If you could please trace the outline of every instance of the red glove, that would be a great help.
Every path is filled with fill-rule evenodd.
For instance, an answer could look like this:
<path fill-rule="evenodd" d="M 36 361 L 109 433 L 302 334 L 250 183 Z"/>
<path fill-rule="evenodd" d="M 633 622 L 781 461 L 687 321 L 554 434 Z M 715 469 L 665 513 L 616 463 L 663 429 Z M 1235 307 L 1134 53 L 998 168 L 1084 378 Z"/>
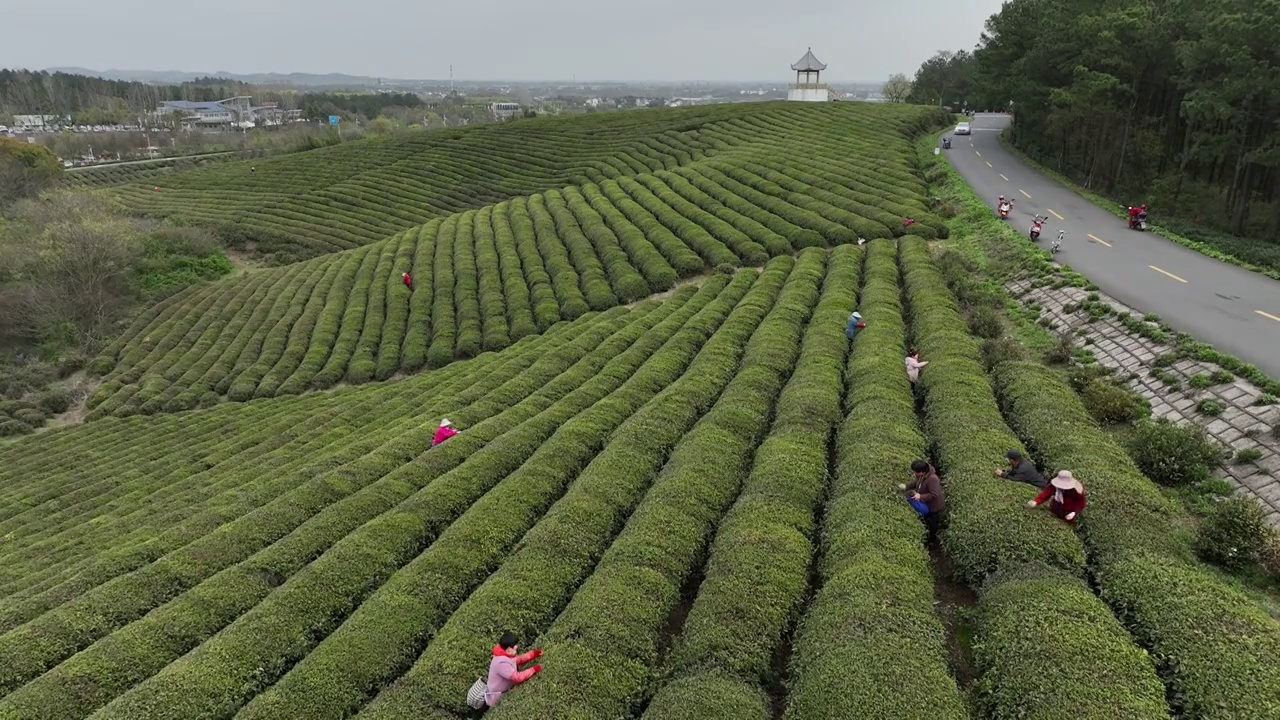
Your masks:
<path fill-rule="evenodd" d="M 541 664 L 536 664 L 538 665 L 534 665 L 531 669 L 534 675 L 538 674 L 537 673 L 541 672 L 542 668 Z"/>
<path fill-rule="evenodd" d="M 535 659 L 540 657 L 544 654 L 544 650 L 540 648 L 534 649 L 531 653 L 531 659 Z"/>

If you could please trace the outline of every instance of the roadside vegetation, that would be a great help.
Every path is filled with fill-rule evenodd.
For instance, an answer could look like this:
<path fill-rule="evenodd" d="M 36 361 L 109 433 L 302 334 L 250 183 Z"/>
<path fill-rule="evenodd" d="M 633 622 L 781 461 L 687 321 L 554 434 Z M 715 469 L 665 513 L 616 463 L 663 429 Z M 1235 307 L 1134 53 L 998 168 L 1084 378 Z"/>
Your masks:
<path fill-rule="evenodd" d="M 1275 63 L 1280 40 L 1270 5 L 1222 0 L 1163 8 L 1133 0 L 1103 6 L 1077 0 L 1053 3 L 1014 0 L 989 19 L 982 39 L 975 51 L 941 52 L 918 69 L 908 101 L 960 108 L 1014 112 L 1011 144 L 1038 162 L 1066 176 L 1085 191 L 1107 199 L 1103 206 L 1149 204 L 1152 219 L 1192 248 L 1280 275 L 1280 157 L 1275 150 L 1280 134 L 1273 119 L 1280 104 L 1280 82 L 1250 77 L 1253 69 Z"/>

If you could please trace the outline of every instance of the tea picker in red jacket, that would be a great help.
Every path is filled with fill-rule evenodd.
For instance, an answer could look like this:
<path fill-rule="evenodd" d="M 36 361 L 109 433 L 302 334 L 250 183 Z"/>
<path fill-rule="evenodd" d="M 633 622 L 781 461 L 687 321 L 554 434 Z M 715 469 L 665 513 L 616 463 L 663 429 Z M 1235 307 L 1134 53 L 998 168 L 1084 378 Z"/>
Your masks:
<path fill-rule="evenodd" d="M 404 272 L 402 275 L 403 282 L 407 288 L 411 290 L 413 289 L 411 276 L 408 272 Z"/>
<path fill-rule="evenodd" d="M 1075 479 L 1070 471 L 1064 470 L 1059 472 L 1034 500 L 1028 501 L 1027 506 L 1033 508 L 1047 500 L 1051 499 L 1050 510 L 1052 514 L 1070 523 L 1074 522 L 1087 503 L 1084 489 L 1081 483 Z"/>
<path fill-rule="evenodd" d="M 524 654 L 518 654 L 518 640 L 512 633 L 505 633 L 492 649 L 492 657 L 485 687 L 485 702 L 489 708 L 498 703 L 504 693 L 528 680 L 541 671 L 542 667 L 539 663 L 525 670 L 518 670 L 519 666 L 526 664 L 538 658 L 543 654 L 543 650 L 536 649 Z"/>
<path fill-rule="evenodd" d="M 432 442 L 432 448 L 438 445 L 457 434 L 461 431 L 456 430 L 449 419 L 444 418 L 439 425 Z"/>

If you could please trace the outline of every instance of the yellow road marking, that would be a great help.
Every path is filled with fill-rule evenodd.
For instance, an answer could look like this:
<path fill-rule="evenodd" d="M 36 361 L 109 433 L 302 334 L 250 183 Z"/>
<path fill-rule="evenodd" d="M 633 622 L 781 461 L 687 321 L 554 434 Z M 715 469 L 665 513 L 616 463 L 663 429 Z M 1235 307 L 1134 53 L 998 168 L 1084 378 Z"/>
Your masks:
<path fill-rule="evenodd" d="M 1179 276 L 1175 275 L 1153 265 L 1149 265 L 1148 267 L 1158 272 L 1178 281 L 1183 283 L 1187 283 L 1187 281 Z"/>
<path fill-rule="evenodd" d="M 1280 322 L 1280 317 L 1261 310 L 1256 310 L 1255 312 L 1260 315 L 1267 318 L 1275 321 Z"/>
<path fill-rule="evenodd" d="M 981 155 L 980 151 L 975 150 L 976 155 L 980 157 L 981 157 Z"/>
<path fill-rule="evenodd" d="M 1019 188 L 1019 192 L 1021 192 L 1026 198 L 1030 199 L 1032 196 L 1024 190 L 1020 189 Z"/>
<path fill-rule="evenodd" d="M 1112 247 L 1110 243 L 1092 234 L 1086 235 L 1091 239 L 1108 247 Z"/>
<path fill-rule="evenodd" d="M 986 164 L 989 166 L 987 167 L 993 168 L 992 164 L 988 161 L 986 161 Z"/>
<path fill-rule="evenodd" d="M 1060 215 L 1052 209 L 1048 209 L 1047 211 L 1055 217 L 1060 220 L 1064 220 L 1064 217 Z"/>
<path fill-rule="evenodd" d="M 1005 181 L 1009 181 L 1009 180 L 1004 174 L 1000 174 L 1000 175 Z"/>

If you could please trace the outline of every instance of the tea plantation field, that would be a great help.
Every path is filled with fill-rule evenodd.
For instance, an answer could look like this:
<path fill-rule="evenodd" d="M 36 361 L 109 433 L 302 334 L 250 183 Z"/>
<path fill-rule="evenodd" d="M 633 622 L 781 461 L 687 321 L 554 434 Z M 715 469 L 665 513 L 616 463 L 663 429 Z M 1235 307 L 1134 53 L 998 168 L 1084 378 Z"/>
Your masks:
<path fill-rule="evenodd" d="M 720 265 L 753 265 L 803 249 L 909 234 L 932 239 L 946 234 L 946 223 L 930 209 L 926 185 L 915 171 L 912 138 L 939 118 L 927 108 L 843 105 L 809 109 L 769 104 L 635 114 L 645 122 L 626 120 L 632 113 L 563 121 L 480 128 L 426 151 L 415 138 L 365 141 L 275 159 L 276 171 L 259 165 L 254 182 L 315 179 L 296 164 L 339 162 L 328 171 L 339 177 L 348 163 L 370 165 L 372 175 L 439 160 L 440 151 L 518 165 L 538 142 L 513 137 L 503 153 L 472 155 L 468 143 L 493 135 L 565 127 L 569 140 L 544 132 L 582 153 L 618 153 L 632 163 L 567 185 L 468 209 L 397 232 L 392 217 L 437 212 L 397 180 L 384 179 L 395 192 L 360 208 L 352 222 L 374 234 L 395 233 L 382 240 L 267 272 L 249 273 L 172 297 L 138 317 L 90 367 L 106 379 L 89 404 L 96 416 L 183 410 L 229 400 L 272 397 L 389 377 L 499 349 L 561 321 L 639 300 Z M 617 134 L 646 132 L 671 140 L 677 126 L 708 150 L 657 152 L 652 138 L 615 149 Z M 208 189 L 230 173 L 241 183 L 245 163 L 231 163 L 174 177 Z M 413 166 L 419 177 L 454 189 L 457 178 Z M 320 227 L 339 228 L 344 221 L 333 213 L 311 216 Z M 473 197 L 484 200 L 517 191 L 513 186 Z M 393 162 L 380 154 L 394 149 L 411 160 Z M 490 175 L 471 168 L 471 182 L 489 182 Z M 412 276 L 412 292 L 400 279 L 406 271 Z"/>
<path fill-rule="evenodd" d="M 61 184 L 67 188 L 102 188 L 145 181 L 152 182 L 175 173 L 210 164 L 234 161 L 245 154 L 237 152 L 220 152 L 214 153 L 99 165 L 68 171 L 62 175 Z"/>
<path fill-rule="evenodd" d="M 139 184 L 108 188 L 137 209 L 243 229 L 242 238 L 282 238 L 316 257 L 191 288 L 140 313 L 92 365 L 102 376 L 88 420 L 0 444 L 0 720 L 321 720 L 453 720 L 471 716 L 463 700 L 503 630 L 544 651 L 542 672 L 485 714 L 497 720 L 896 719 L 1251 720 L 1280 717 L 1280 623 L 1258 601 L 1194 558 L 1183 514 L 1093 419 L 1060 371 L 1023 360 L 989 367 L 929 247 L 949 231 L 918 164 L 913 139 L 944 121 L 930 108 L 836 104 L 804 107 L 763 104 L 615 114 L 360 142 L 270 160 L 246 181 L 238 161 L 167 174 L 161 194 Z M 976 599 L 960 638 L 934 606 L 940 586 L 919 518 L 896 489 L 917 457 L 936 462 L 948 494 L 939 554 Z M 992 475 L 1015 446 L 1047 470 L 1070 469 L 1088 485 L 1090 504 L 1077 528 L 1023 506 L 1037 490 Z M 903 367 L 908 346 L 930 362 L 913 389 Z M 433 449 L 432 436 L 444 416 L 462 432 Z M 843 327 L 856 308 L 868 324 L 851 343 Z"/>
<path fill-rule="evenodd" d="M 1065 381 L 1041 366 L 1013 362 L 986 376 L 977 347 L 921 238 L 802 250 L 678 289 L 672 296 L 564 320 L 505 349 L 402 380 L 169 415 L 109 418 L 0 446 L 0 718 L 454 718 L 502 629 L 544 648 L 544 671 L 488 713 L 496 718 L 872 718 L 1060 717 L 1089 718 L 1272 718 L 1280 706 L 1280 625 L 1252 601 L 1191 560 L 1173 508 L 1090 417 Z M 981 592 L 973 641 L 979 679 L 971 706 L 952 674 L 921 523 L 892 487 L 932 447 L 944 472 L 951 512 L 942 545 L 963 579 Z M 1035 489 L 990 475 L 1005 450 L 1023 443 L 1037 459 L 1088 477 L 1092 503 L 1080 532 L 1020 506 Z M 919 416 L 901 362 L 909 339 L 930 359 Z M 429 443 L 440 416 L 451 418 L 464 432 L 432 450 Z M 851 345 L 842 324 L 855 307 L 869 324 Z"/>
<path fill-rule="evenodd" d="M 838 108 L 801 112 L 776 104 L 752 106 L 726 105 L 579 116 L 571 119 L 541 118 L 489 126 L 371 139 L 267 159 L 219 164 L 196 171 L 118 187 L 112 191 L 127 207 L 141 213 L 215 225 L 230 242 L 250 243 L 260 251 L 293 259 L 362 246 L 451 214 L 557 188 L 669 170 L 737 149 L 747 150 L 788 140 L 824 144 L 834 121 L 842 134 L 875 152 L 867 163 L 894 169 L 902 133 L 931 114 L 918 108 L 869 114 L 864 108 Z M 892 182 L 872 195 L 892 194 Z"/>

